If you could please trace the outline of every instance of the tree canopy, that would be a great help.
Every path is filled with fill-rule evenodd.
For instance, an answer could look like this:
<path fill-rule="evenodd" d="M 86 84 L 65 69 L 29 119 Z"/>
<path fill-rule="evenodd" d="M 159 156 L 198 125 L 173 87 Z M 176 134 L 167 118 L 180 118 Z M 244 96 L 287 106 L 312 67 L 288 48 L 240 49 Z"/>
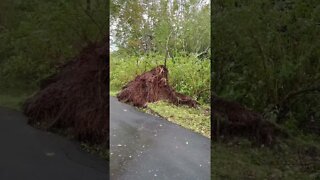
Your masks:
<path fill-rule="evenodd" d="M 195 54 L 198 56 L 203 56 L 210 57 L 210 7 L 208 1 L 182 0 L 164 0 L 160 1 L 152 0 L 137 0 L 129 1 L 117 0 L 111 2 L 111 18 L 113 42 L 120 50 L 137 55 L 146 54 L 153 52 L 160 53 L 164 55 L 174 56 L 177 53 Z"/>

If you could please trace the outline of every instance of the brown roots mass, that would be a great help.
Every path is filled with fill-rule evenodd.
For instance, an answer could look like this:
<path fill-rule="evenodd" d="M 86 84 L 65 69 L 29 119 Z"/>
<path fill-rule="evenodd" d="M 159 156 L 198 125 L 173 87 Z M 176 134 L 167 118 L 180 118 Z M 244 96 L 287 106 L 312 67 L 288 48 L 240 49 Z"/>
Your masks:
<path fill-rule="evenodd" d="M 60 72 L 43 81 L 41 85 L 41 90 L 31 98 L 27 100 L 24 106 L 24 112 L 29 118 L 28 123 L 44 129 L 53 130 L 62 129 L 82 141 L 101 144 L 107 143 L 107 138 L 109 126 L 109 113 L 108 98 L 109 94 L 107 88 L 108 70 L 106 61 L 108 57 L 107 50 L 107 44 L 103 44 L 93 43 L 82 50 L 78 56 L 61 68 Z"/>
<path fill-rule="evenodd" d="M 262 115 L 246 108 L 242 105 L 236 102 L 229 101 L 213 96 L 212 100 L 213 106 L 213 116 L 214 122 L 212 127 L 215 139 L 219 139 L 221 136 L 226 137 L 232 137 L 239 136 L 246 137 L 256 143 L 259 144 L 273 145 L 276 141 L 279 136 L 285 137 L 288 135 L 280 129 L 276 124 L 270 122 L 264 119 Z"/>
<path fill-rule="evenodd" d="M 131 104 L 138 107 L 146 107 L 148 102 L 155 102 L 161 100 L 165 100 L 170 102 L 176 105 L 186 105 L 190 107 L 195 107 L 199 104 L 196 101 L 189 97 L 181 94 L 177 92 L 169 85 L 168 76 L 168 71 L 166 67 L 162 65 L 156 67 L 149 71 L 137 76 L 134 80 L 130 82 L 122 88 L 121 92 L 117 96 L 118 100 L 127 103 Z"/>

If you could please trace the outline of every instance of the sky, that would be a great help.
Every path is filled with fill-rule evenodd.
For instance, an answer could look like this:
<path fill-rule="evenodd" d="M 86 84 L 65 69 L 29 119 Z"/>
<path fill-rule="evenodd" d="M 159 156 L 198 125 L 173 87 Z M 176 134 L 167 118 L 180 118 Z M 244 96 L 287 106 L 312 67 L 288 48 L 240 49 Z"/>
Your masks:
<path fill-rule="evenodd" d="M 115 43 L 113 41 L 115 40 L 115 36 L 114 31 L 116 27 L 116 23 L 112 23 L 114 24 L 111 24 L 110 29 L 110 52 L 113 52 L 118 50 L 118 48 L 117 48 Z"/>

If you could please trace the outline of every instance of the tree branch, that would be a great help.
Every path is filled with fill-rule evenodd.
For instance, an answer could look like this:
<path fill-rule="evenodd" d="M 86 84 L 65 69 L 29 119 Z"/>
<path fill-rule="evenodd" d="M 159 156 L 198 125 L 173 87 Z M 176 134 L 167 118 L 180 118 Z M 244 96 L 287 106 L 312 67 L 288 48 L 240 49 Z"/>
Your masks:
<path fill-rule="evenodd" d="M 166 67 L 167 58 L 168 58 L 169 49 L 168 45 L 169 47 L 169 41 L 172 34 L 172 30 L 167 38 L 166 47 L 166 52 L 164 62 L 164 66 Z"/>
<path fill-rule="evenodd" d="M 196 55 L 197 58 L 208 52 L 208 51 L 210 47 L 209 45 L 205 50 L 201 52 Z"/>
<path fill-rule="evenodd" d="M 297 96 L 314 92 L 319 92 L 320 94 L 320 85 L 318 85 L 314 87 L 310 87 L 298 90 L 290 93 L 279 103 L 275 106 L 279 108 L 279 111 L 277 115 L 277 123 L 281 123 L 283 122 L 283 118 L 289 113 L 290 109 L 289 105 L 291 100 L 296 98 Z"/>
<path fill-rule="evenodd" d="M 105 35 L 103 31 L 103 27 L 100 26 L 91 15 L 88 11 L 89 10 L 85 9 L 81 4 L 80 6 L 83 10 L 83 11 L 89 18 L 92 22 L 93 23 L 96 25 L 99 31 L 101 36 L 104 36 Z"/>

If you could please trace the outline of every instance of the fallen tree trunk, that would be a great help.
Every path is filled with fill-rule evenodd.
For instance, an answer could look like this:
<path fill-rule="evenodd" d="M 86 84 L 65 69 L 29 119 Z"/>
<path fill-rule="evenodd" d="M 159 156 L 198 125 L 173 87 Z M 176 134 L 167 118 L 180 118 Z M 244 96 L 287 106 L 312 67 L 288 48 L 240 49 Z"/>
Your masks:
<path fill-rule="evenodd" d="M 169 85 L 168 76 L 168 71 L 166 67 L 161 65 L 156 67 L 149 71 L 137 76 L 136 78 L 125 85 L 117 96 L 118 100 L 127 103 L 131 104 L 138 107 L 146 107 L 147 103 L 154 102 L 162 100 L 166 100 L 176 105 L 186 105 L 190 107 L 195 107 L 199 104 L 190 97 L 184 95 L 177 92 Z"/>

